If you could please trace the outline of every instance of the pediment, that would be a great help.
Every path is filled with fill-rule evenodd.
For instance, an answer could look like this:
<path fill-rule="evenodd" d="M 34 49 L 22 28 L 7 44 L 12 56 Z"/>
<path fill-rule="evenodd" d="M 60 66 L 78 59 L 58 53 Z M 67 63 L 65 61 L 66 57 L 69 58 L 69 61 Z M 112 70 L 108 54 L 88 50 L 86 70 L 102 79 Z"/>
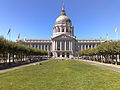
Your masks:
<path fill-rule="evenodd" d="M 52 39 L 59 40 L 75 40 L 77 39 L 73 36 L 71 36 L 64 34 L 59 35 L 57 36 L 52 38 Z"/>

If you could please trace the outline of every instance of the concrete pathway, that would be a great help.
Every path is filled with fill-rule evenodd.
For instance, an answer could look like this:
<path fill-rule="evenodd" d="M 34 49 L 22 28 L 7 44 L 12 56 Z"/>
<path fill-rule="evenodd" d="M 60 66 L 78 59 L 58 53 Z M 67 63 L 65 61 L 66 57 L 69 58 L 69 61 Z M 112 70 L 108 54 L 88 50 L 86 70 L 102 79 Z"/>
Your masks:
<path fill-rule="evenodd" d="M 31 65 L 34 65 L 40 62 L 35 62 L 35 63 L 29 63 L 30 64 L 20 65 L 20 66 L 12 67 L 7 69 L 0 70 L 0 73 L 4 73 L 4 72 L 12 71 L 13 70 L 19 69 L 24 67 L 31 66 Z M 40 61 L 41 62 L 41 61 Z"/>
<path fill-rule="evenodd" d="M 97 66 L 111 70 L 118 72 L 120 72 L 120 66 L 118 65 L 109 64 L 97 62 L 88 60 L 79 60 L 79 61 L 93 65 Z"/>

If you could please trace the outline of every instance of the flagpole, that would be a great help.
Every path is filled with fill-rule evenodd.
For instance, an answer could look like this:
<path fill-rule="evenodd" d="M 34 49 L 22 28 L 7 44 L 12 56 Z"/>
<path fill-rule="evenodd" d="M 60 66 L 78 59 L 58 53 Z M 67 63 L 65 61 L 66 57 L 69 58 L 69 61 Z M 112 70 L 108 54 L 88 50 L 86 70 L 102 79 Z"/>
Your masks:
<path fill-rule="evenodd" d="M 116 35 L 116 42 L 117 40 L 117 30 L 115 31 Z"/>
<path fill-rule="evenodd" d="M 106 33 L 106 39 L 108 39 L 108 33 Z"/>
<path fill-rule="evenodd" d="M 120 40 L 119 39 L 119 34 L 117 29 L 116 34 L 116 41 Z"/>
<path fill-rule="evenodd" d="M 115 41 L 119 40 L 118 39 L 118 28 L 116 26 L 115 32 L 116 36 L 116 40 Z"/>
<path fill-rule="evenodd" d="M 11 28 L 9 28 L 7 35 L 9 35 L 8 38 L 10 42 L 11 36 Z M 8 52 L 8 62 L 10 62 L 10 54 Z"/>
<path fill-rule="evenodd" d="M 20 32 L 18 35 L 18 41 L 20 38 Z"/>
<path fill-rule="evenodd" d="M 116 33 L 116 42 L 117 40 L 117 31 Z"/>
<path fill-rule="evenodd" d="M 9 41 L 11 41 L 11 31 L 9 34 Z"/>
<path fill-rule="evenodd" d="M 26 36 L 24 36 L 24 37 L 25 47 L 26 45 Z"/>
<path fill-rule="evenodd" d="M 119 39 L 119 31 L 116 32 L 117 36 L 117 42 Z"/>
<path fill-rule="evenodd" d="M 10 27 L 7 34 L 8 36 L 8 40 L 11 40 L 11 29 Z"/>

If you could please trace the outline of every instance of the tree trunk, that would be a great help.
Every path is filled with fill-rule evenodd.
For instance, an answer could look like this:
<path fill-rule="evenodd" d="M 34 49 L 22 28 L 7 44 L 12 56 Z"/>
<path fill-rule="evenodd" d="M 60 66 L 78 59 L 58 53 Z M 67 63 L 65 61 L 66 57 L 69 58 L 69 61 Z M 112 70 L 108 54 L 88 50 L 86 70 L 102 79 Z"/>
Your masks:
<path fill-rule="evenodd" d="M 8 55 L 9 64 L 11 64 L 11 60 L 10 57 L 11 59 L 11 54 L 9 52 Z"/>
<path fill-rule="evenodd" d="M 13 59 L 13 64 L 14 62 L 14 52 L 12 57 Z"/>
<path fill-rule="evenodd" d="M 116 57 L 116 65 L 117 63 L 117 55 L 115 55 Z"/>

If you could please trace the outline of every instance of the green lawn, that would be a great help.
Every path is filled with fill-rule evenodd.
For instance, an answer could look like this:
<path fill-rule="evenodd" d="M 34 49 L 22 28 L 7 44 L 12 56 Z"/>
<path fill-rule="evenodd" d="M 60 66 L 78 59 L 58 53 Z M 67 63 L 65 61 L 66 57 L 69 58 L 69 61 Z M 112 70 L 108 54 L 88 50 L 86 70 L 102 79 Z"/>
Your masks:
<path fill-rule="evenodd" d="M 56 60 L 52 60 L 48 61 L 44 61 L 42 65 L 34 65 L 23 68 L 5 73 L 0 73 L 0 90 L 120 90 L 120 73 L 119 73 L 105 69 L 87 64 L 85 64 L 81 62 L 73 60 L 68 60 L 60 61 L 56 62 Z"/>

